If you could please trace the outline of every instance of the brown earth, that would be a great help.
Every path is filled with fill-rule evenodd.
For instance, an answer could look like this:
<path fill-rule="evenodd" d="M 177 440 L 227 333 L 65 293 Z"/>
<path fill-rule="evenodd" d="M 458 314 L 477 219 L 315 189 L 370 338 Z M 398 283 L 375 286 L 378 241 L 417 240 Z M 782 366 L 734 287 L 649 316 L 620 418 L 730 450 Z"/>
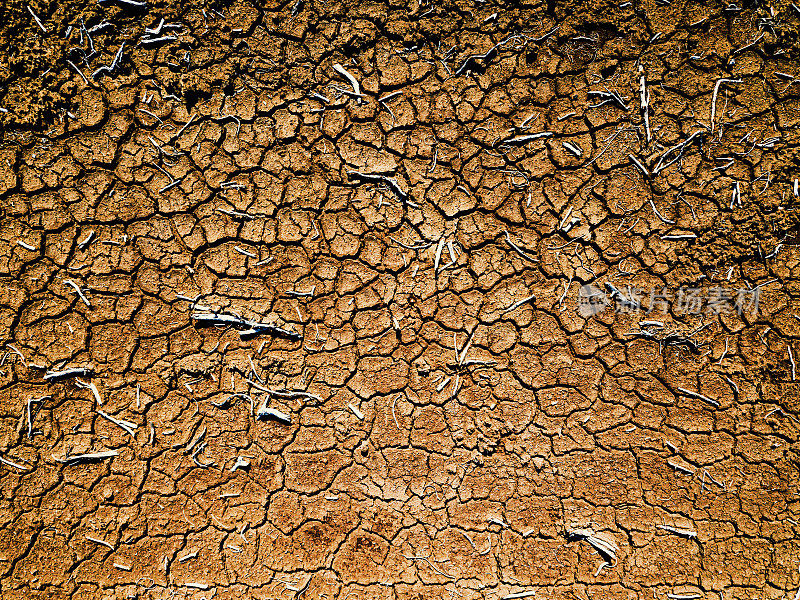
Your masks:
<path fill-rule="evenodd" d="M 800 177 L 800 10 L 789 2 L 732 4 L 694 1 L 388 3 L 303 0 L 265 7 L 247 1 L 167 4 L 12 2 L 0 6 L 0 364 L 0 596 L 4 599 L 121 598 L 490 598 L 534 591 L 538 599 L 653 598 L 753 599 L 793 597 L 800 585 L 800 400 L 795 361 L 800 359 L 800 256 L 796 178 Z M 759 304 L 743 312 L 625 309 L 632 292 L 682 288 L 760 290 Z M 240 327 L 202 326 L 209 309 L 279 327 L 247 336 Z M 578 290 L 609 283 L 622 292 L 598 315 L 587 314 Z M 48 371 L 89 367 L 91 374 L 45 380 Z M 289 416 L 290 423 L 255 417 L 264 404 Z M 71 464 L 66 457 L 110 451 L 117 455 Z M 112 73 L 93 74 L 124 46 Z M 506 141 L 544 131 L 548 137 Z"/>

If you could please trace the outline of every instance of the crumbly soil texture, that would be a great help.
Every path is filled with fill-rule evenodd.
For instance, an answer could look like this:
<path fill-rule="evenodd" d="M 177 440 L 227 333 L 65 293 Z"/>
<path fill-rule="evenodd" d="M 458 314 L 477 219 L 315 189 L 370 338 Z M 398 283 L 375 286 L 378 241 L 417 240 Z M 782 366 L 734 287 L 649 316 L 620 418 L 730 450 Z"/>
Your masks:
<path fill-rule="evenodd" d="M 742 600 L 794 597 L 800 587 L 800 373 L 800 183 L 800 8 L 791 2 L 670 0 L 512 2 L 327 0 L 174 2 L 9 0 L 0 11 L 0 597 L 10 599 L 244 598 L 434 600 L 573 599 Z"/>

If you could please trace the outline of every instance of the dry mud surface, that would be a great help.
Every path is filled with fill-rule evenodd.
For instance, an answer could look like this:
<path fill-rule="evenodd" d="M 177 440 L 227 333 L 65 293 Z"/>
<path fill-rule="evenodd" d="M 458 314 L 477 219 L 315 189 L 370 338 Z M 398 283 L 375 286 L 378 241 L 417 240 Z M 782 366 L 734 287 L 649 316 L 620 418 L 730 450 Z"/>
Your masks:
<path fill-rule="evenodd" d="M 757 5 L 686 1 L 480 3 L 352 2 L 305 0 L 266 7 L 245 1 L 133 5 L 112 2 L 7 2 L 0 10 L 0 343 L 0 597 L 9 599 L 106 598 L 463 599 L 525 597 L 592 600 L 601 598 L 712 599 L 793 598 L 800 584 L 798 461 L 800 327 L 798 205 L 800 95 L 799 10 L 789 2 Z M 649 298 L 649 291 L 684 287 L 759 297 L 741 311 L 708 301 L 699 311 Z M 595 305 L 582 302 L 583 285 L 595 286 Z M 207 323 L 213 310 L 229 323 Z"/>

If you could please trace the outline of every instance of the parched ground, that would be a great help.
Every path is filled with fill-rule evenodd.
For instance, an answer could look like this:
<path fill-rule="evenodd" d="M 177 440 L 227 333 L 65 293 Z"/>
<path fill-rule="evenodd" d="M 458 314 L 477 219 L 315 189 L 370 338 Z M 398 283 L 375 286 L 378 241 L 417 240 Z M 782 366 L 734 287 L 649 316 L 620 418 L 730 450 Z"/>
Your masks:
<path fill-rule="evenodd" d="M 258 3 L 16 2 L 0 6 L 0 592 L 5 599 L 227 598 L 452 600 L 650 598 L 659 600 L 793 598 L 800 585 L 799 499 L 800 205 L 800 8 L 788 2 L 730 4 L 712 1 L 387 3 L 304 0 L 261 8 Z M 699 289 L 700 309 L 680 303 L 680 290 Z M 669 304 L 649 296 L 666 288 Z"/>

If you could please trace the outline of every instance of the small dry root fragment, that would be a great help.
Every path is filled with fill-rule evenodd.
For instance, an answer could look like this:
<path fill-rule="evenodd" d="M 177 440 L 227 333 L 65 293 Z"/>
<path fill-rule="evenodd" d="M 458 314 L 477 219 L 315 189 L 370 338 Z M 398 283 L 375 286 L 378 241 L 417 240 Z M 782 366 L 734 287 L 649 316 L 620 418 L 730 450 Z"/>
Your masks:
<path fill-rule="evenodd" d="M 39 398 L 32 398 L 27 401 L 27 427 L 28 438 L 32 437 L 33 428 L 32 430 L 33 421 L 35 417 L 32 413 L 31 408 L 32 404 L 37 403 L 41 408 L 41 404 L 46 400 L 53 398 L 50 396 L 44 396 Z"/>
<path fill-rule="evenodd" d="M 618 547 L 612 543 L 596 536 L 592 529 L 576 529 L 567 532 L 567 537 L 569 541 L 585 541 L 590 545 L 598 552 L 605 562 L 612 566 L 616 564 L 617 558 Z"/>
<path fill-rule="evenodd" d="M 694 233 L 673 233 L 671 234 L 666 234 L 661 236 L 661 240 L 672 241 L 692 240 L 697 238 L 697 235 Z"/>
<path fill-rule="evenodd" d="M 522 257 L 532 262 L 539 262 L 539 259 L 536 258 L 527 253 L 527 252 L 513 242 L 512 241 L 508 232 L 509 231 L 504 231 L 506 241 L 511 248 L 518 254 Z"/>
<path fill-rule="evenodd" d="M 106 451 L 94 453 L 89 453 L 74 455 L 68 455 L 61 459 L 55 458 L 56 461 L 63 464 L 72 465 L 85 462 L 94 462 L 118 456 L 120 454 L 115 450 L 109 450 L 111 451 Z"/>
<path fill-rule="evenodd" d="M 312 400 L 318 402 L 322 402 L 322 400 L 319 396 L 302 390 L 274 389 L 259 384 L 252 380 L 248 379 L 248 383 L 257 389 L 263 391 L 272 396 L 285 399 L 298 398 Z"/>
<path fill-rule="evenodd" d="M 246 457 L 238 456 L 234 464 L 229 471 L 234 472 L 240 469 L 245 469 L 249 468 L 251 463 Z"/>
<path fill-rule="evenodd" d="M 716 400 L 702 394 L 688 390 L 684 388 L 678 388 L 677 391 L 684 395 L 692 398 L 699 399 L 717 408 L 721 407 L 720 406 L 720 402 Z"/>
<path fill-rule="evenodd" d="M 90 376 L 92 373 L 92 369 L 85 367 L 78 367 L 74 368 L 70 368 L 58 371 L 47 371 L 44 376 L 44 380 L 50 382 L 77 376 Z"/>
<path fill-rule="evenodd" d="M 178 562 L 181 563 L 194 558 L 198 556 L 198 551 L 191 551 L 186 554 L 180 557 L 178 557 Z"/>
<path fill-rule="evenodd" d="M 725 83 L 742 83 L 742 79 L 738 79 L 720 78 L 715 84 L 712 96 L 710 119 L 710 133 L 714 134 L 713 133 L 715 128 L 715 121 L 717 98 L 720 86 Z"/>
<path fill-rule="evenodd" d="M 291 424 L 291 419 L 290 415 L 276 409 L 266 407 L 266 399 L 264 405 L 260 408 L 256 414 L 257 419 L 264 420 L 273 419 L 285 424 Z"/>
<path fill-rule="evenodd" d="M 358 103 L 361 103 L 363 95 L 362 96 L 360 85 L 353 75 L 349 72 L 340 64 L 337 63 L 333 65 L 334 70 L 340 74 L 347 79 L 353 89 L 352 95 L 358 99 Z"/>
<path fill-rule="evenodd" d="M 533 590 L 529 590 L 529 591 L 514 593 L 504 596 L 501 600 L 515 600 L 528 597 L 535 596 L 536 592 Z"/>
<path fill-rule="evenodd" d="M 665 525 L 658 525 L 658 528 L 673 534 L 690 539 L 697 539 L 697 532 L 685 529 L 680 529 Z"/>
<path fill-rule="evenodd" d="M 4 464 L 4 465 L 12 467 L 22 471 L 27 471 L 27 469 L 21 465 L 1 456 L 0 457 L 0 463 Z"/>
<path fill-rule="evenodd" d="M 138 427 L 138 425 L 134 423 L 122 419 L 118 419 L 101 410 L 97 410 L 98 414 L 102 416 L 111 422 L 125 430 L 129 434 L 133 437 L 135 436 L 135 431 Z"/>
<path fill-rule="evenodd" d="M 693 476 L 695 473 L 695 471 L 689 467 L 671 460 L 667 460 L 667 464 L 671 467 L 677 471 Z"/>
<path fill-rule="evenodd" d="M 87 535 L 85 535 L 85 538 L 90 541 L 94 542 L 94 543 L 102 545 L 112 550 L 114 550 L 114 546 L 111 544 L 103 540 Z"/>
<path fill-rule="evenodd" d="M 364 414 L 355 406 L 351 403 L 349 403 L 348 406 L 350 409 L 359 420 L 364 420 Z"/>
<path fill-rule="evenodd" d="M 92 393 L 98 405 L 101 406 L 103 403 L 102 398 L 96 385 L 92 382 L 85 382 L 79 379 L 76 379 L 75 382 L 78 387 L 84 389 L 89 389 Z"/>
<path fill-rule="evenodd" d="M 614 299 L 624 306 L 637 310 L 639 309 L 639 303 L 635 301 L 630 299 L 624 295 L 622 291 L 609 282 L 605 282 L 605 287 L 612 299 Z"/>
<path fill-rule="evenodd" d="M 232 326 L 241 329 L 240 336 L 244 337 L 262 334 L 267 334 L 280 336 L 295 340 L 302 340 L 302 335 L 292 330 L 279 327 L 273 324 L 259 322 L 242 318 L 236 315 L 221 313 L 196 311 L 191 314 L 191 318 L 200 324 L 209 326 L 218 325 Z"/>
<path fill-rule="evenodd" d="M 185 587 L 190 588 L 204 590 L 208 590 L 209 586 L 206 584 L 189 582 L 184 584 Z"/>
<path fill-rule="evenodd" d="M 407 193 L 402 190 L 396 178 L 390 176 L 377 174 L 366 173 L 358 171 L 349 170 L 347 173 L 349 177 L 363 181 L 379 183 L 383 183 L 404 203 L 413 208 L 419 208 L 418 205 L 410 201 Z"/>
<path fill-rule="evenodd" d="M 527 143 L 534 140 L 548 138 L 552 136 L 552 132 L 545 131 L 543 132 L 523 135 L 505 139 L 499 143 L 503 145 L 519 145 Z"/>
<path fill-rule="evenodd" d="M 69 279 L 64 280 L 64 284 L 68 285 L 73 288 L 76 293 L 81 300 L 88 308 L 92 307 L 90 302 L 86 296 L 83 293 L 78 285 L 73 281 Z"/>

